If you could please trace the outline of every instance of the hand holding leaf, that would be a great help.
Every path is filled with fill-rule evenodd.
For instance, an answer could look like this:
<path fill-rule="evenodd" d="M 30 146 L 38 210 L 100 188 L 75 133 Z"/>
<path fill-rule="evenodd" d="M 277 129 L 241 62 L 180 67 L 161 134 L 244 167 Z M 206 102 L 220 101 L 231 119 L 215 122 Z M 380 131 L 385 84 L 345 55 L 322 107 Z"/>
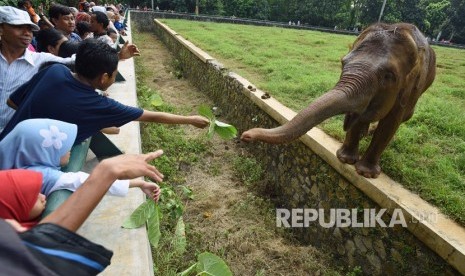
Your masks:
<path fill-rule="evenodd" d="M 199 114 L 209 119 L 210 120 L 210 124 L 209 129 L 207 133 L 207 136 L 210 140 L 213 136 L 215 132 L 216 133 L 223 139 L 228 140 L 235 138 L 237 135 L 237 129 L 233 126 L 229 124 L 227 124 L 217 120 L 215 116 L 209 107 L 203 105 L 199 107 Z"/>

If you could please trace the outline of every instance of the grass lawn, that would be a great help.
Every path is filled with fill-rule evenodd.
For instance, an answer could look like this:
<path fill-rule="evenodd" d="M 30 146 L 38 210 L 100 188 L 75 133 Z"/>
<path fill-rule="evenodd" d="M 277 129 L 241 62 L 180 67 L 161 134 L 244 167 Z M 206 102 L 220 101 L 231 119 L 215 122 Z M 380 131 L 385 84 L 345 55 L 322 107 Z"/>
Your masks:
<path fill-rule="evenodd" d="M 170 19 L 163 22 L 217 59 L 232 71 L 237 72 L 263 90 L 268 92 L 284 104 L 296 111 L 300 111 L 313 100 L 333 87 L 339 78 L 341 65 L 340 60 L 348 51 L 348 47 L 355 40 L 355 36 L 331 34 L 313 31 L 204 22 Z M 437 73 L 435 82 L 419 100 L 413 118 L 400 127 L 395 137 L 382 156 L 381 167 L 385 173 L 411 190 L 418 193 L 421 197 L 437 206 L 445 213 L 465 226 L 465 122 L 465 51 L 451 48 L 433 47 L 437 55 Z M 337 116 L 318 125 L 329 134 L 342 141 L 345 134 L 342 129 L 342 116 Z M 365 139 L 361 144 L 362 151 L 367 146 L 369 139 Z"/>

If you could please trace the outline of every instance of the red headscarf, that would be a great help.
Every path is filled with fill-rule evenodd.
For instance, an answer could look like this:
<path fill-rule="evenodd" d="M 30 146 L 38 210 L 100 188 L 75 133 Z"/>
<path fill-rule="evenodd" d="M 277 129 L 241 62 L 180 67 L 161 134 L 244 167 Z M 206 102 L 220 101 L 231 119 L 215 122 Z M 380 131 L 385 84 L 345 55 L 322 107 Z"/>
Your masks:
<path fill-rule="evenodd" d="M 38 198 L 42 184 L 42 174 L 34 171 L 21 169 L 16 169 L 12 170 L 0 170 L 0 218 L 7 219 L 15 219 L 24 227 L 29 228 L 36 224 L 39 221 L 29 221 L 29 215 Z"/>

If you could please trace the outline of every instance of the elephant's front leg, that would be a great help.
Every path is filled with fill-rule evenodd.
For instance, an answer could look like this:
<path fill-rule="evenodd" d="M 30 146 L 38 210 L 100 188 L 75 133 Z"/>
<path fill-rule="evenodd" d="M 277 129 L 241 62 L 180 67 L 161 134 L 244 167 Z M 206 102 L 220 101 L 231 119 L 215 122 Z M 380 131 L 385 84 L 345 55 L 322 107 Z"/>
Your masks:
<path fill-rule="evenodd" d="M 379 161 L 382 153 L 385 149 L 391 140 L 398 128 L 402 121 L 404 112 L 403 108 L 396 104 L 386 117 L 379 121 L 379 122 L 370 144 L 367 150 L 361 159 L 355 164 L 355 168 L 357 172 L 365 177 L 370 178 L 377 178 L 381 172 Z"/>
<path fill-rule="evenodd" d="M 336 155 L 341 162 L 351 164 L 355 164 L 359 159 L 359 150 L 358 152 L 359 145 L 359 141 L 362 135 L 368 127 L 368 123 L 363 123 L 356 119 L 351 125 L 346 134 L 344 142 L 341 148 L 337 151 Z"/>

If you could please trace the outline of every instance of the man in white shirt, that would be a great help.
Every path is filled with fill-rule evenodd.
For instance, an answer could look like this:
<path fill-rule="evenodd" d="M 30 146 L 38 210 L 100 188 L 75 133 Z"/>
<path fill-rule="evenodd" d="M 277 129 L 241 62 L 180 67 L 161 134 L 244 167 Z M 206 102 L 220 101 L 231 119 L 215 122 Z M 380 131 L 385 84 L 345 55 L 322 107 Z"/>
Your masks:
<path fill-rule="evenodd" d="M 1 36 L 0 47 L 0 134 L 14 112 L 13 108 L 8 107 L 6 103 L 11 93 L 34 76 L 42 64 L 49 62 L 58 62 L 66 64 L 74 64 L 74 57 L 67 58 L 63 58 L 47 53 L 41 53 L 33 52 L 27 49 L 33 37 L 32 31 L 36 31 L 40 28 L 30 20 L 29 14 L 25 11 L 8 6 L 0 6 L 0 32 Z"/>
<path fill-rule="evenodd" d="M 14 91 L 33 77 L 44 63 L 53 62 L 57 62 L 65 64 L 74 64 L 75 56 L 67 58 L 62 58 L 49 53 L 41 53 L 33 52 L 27 49 L 33 37 L 32 31 L 36 31 L 40 28 L 30 20 L 29 14 L 25 11 L 8 6 L 0 6 L 0 104 L 0 134 L 13 115 L 15 111 L 6 104 L 9 97 Z M 118 55 L 120 60 L 129 58 L 139 55 L 139 50 L 135 45 L 126 43 L 123 46 Z"/>

